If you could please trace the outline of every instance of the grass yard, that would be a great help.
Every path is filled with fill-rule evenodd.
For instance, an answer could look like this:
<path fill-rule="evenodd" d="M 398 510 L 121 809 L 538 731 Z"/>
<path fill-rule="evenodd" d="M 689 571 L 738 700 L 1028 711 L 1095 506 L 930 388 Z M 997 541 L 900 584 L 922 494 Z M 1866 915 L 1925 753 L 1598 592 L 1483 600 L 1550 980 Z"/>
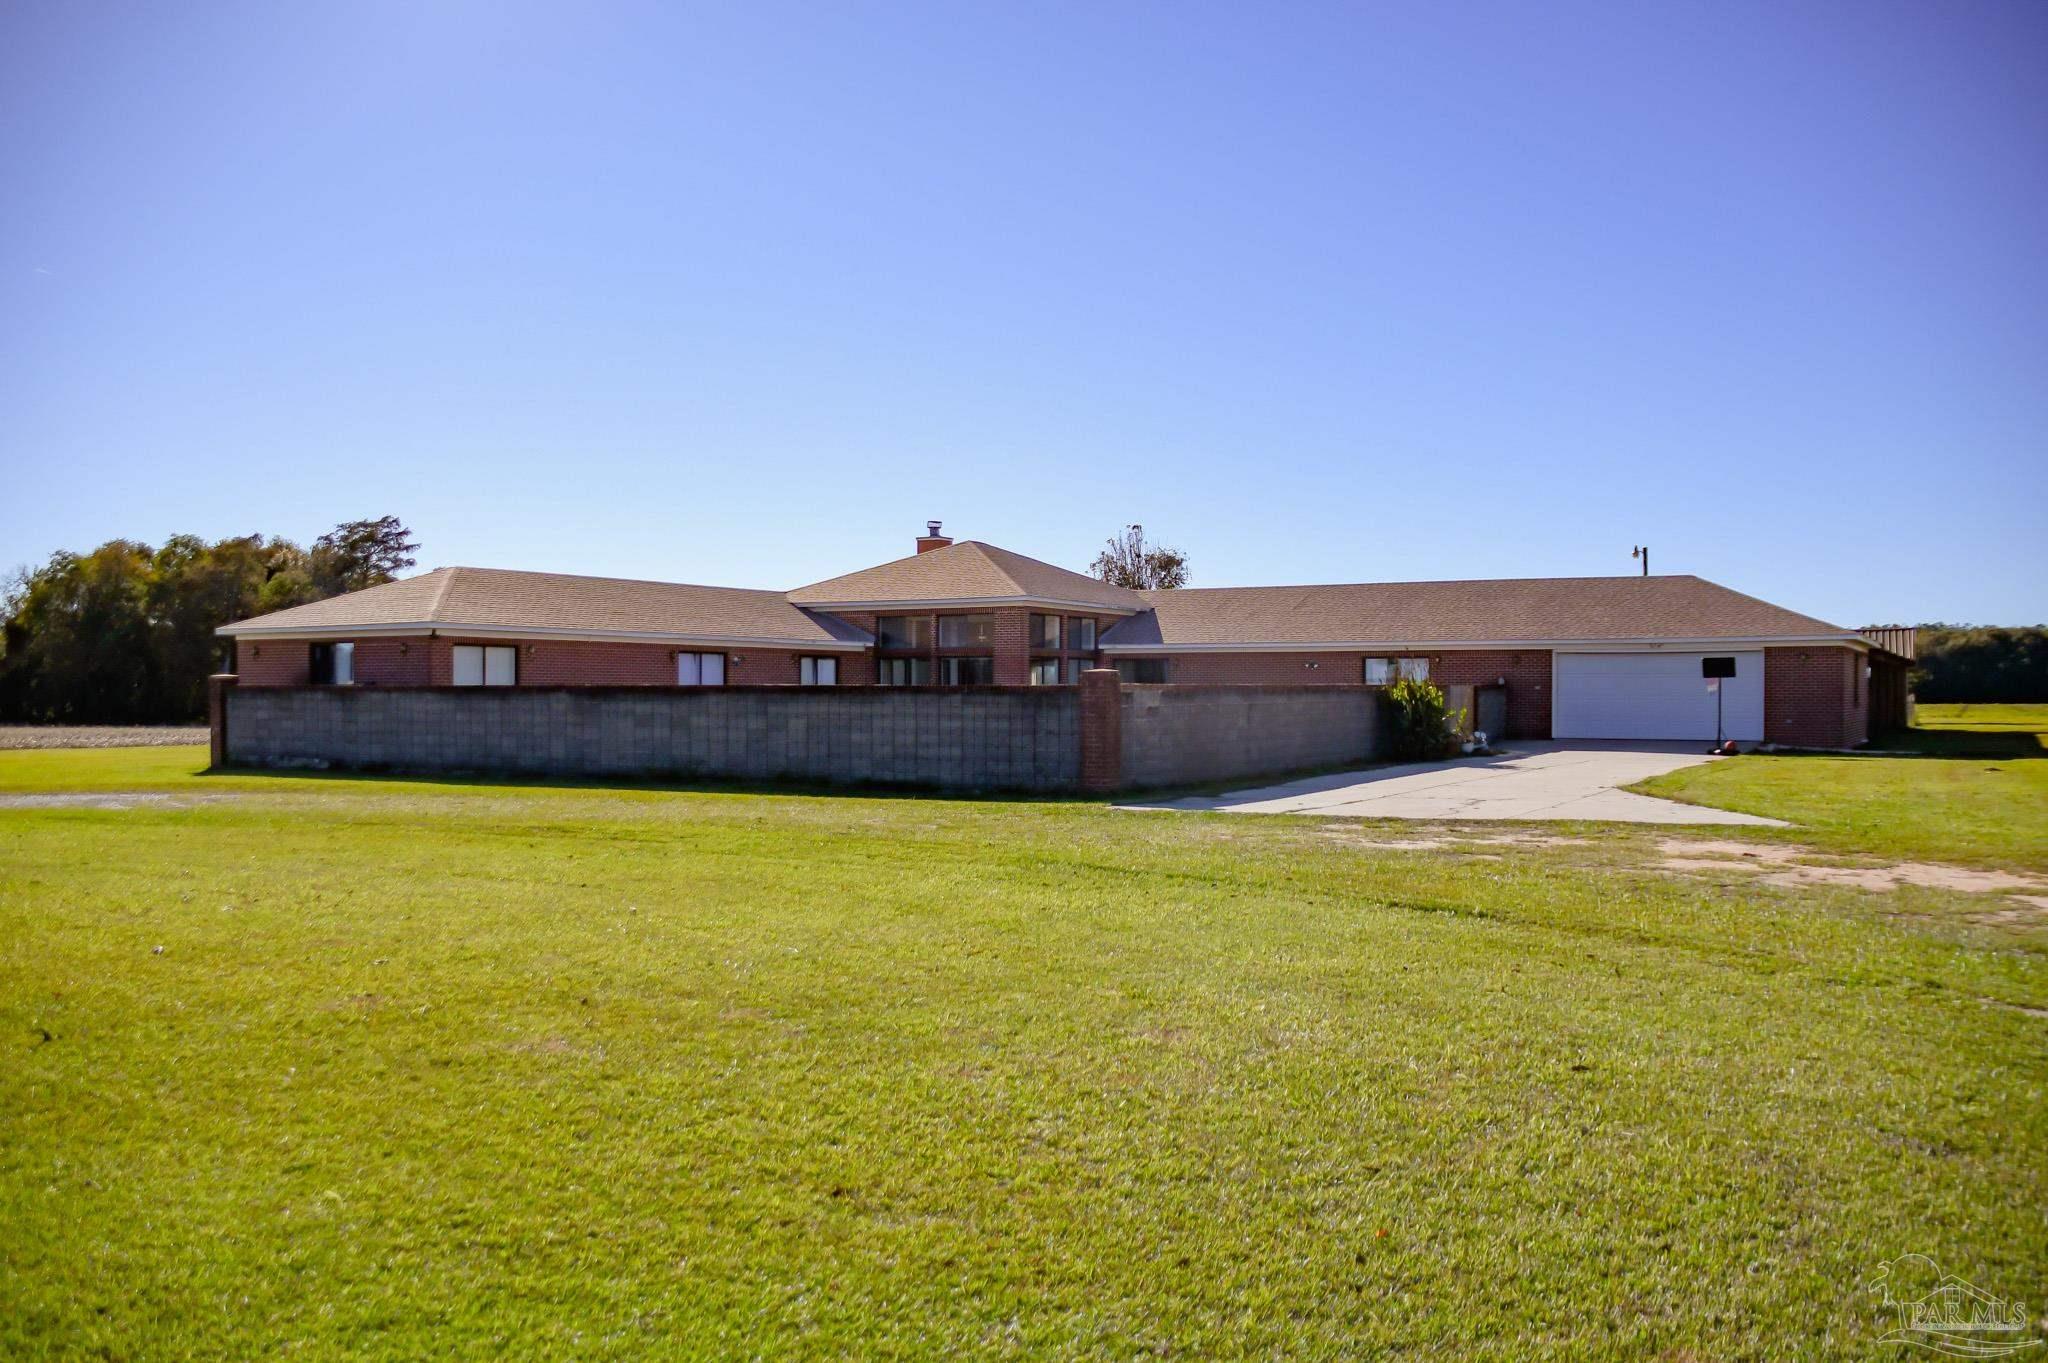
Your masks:
<path fill-rule="evenodd" d="M 1913 756 L 1858 755 L 1837 757 L 1757 755 L 1682 769 L 1633 787 L 1643 793 L 1785 819 L 1800 825 L 1798 840 L 1839 850 L 1960 864 L 2048 871 L 2048 705 L 1920 706 L 1915 729 L 1879 740 L 1883 750 L 1912 752 Z"/>
<path fill-rule="evenodd" d="M 1881 1261 L 1912 1252 L 2038 1310 L 2048 1283 L 2048 936 L 2037 923 L 1988 921 L 1953 891 L 1779 887 L 1654 869 L 1657 828 L 1552 830 L 1587 839 L 1399 850 L 1405 825 L 1117 812 L 1095 804 L 951 801 L 197 774 L 201 749 L 0 752 L 0 1352 L 8 1358 L 309 1357 L 1428 1357 L 1776 1359 L 1872 1356 L 1886 1322 L 1863 1283 Z M 2001 847 L 2041 795 L 2030 775 L 1947 779 L 1948 759 L 1909 759 L 1828 836 L 1915 844 L 1888 811 L 1917 798 L 1929 849 L 2042 865 L 2040 827 Z M 1734 798 L 1792 801 L 1768 780 Z M 1822 759 L 1753 759 L 1764 773 Z"/>

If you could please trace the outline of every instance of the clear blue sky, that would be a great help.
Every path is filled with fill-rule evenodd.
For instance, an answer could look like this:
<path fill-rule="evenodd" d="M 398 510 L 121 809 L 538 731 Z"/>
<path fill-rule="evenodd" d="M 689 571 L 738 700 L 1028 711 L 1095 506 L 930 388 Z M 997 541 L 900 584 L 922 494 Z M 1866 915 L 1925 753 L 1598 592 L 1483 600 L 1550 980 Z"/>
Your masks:
<path fill-rule="evenodd" d="M 2011 623 L 2048 618 L 2048 13 L 2043 3 L 1256 5 L 1135 4 L 18 4 L 0 8 L 0 569 L 112 537 L 268 532 L 308 539 L 340 518 L 398 512 L 423 540 L 422 561 L 789 587 L 904 553 L 922 520 L 1078 568 L 1126 520 L 1189 550 L 1200 585 L 1625 572 L 1645 539 L 1659 571 L 1694 572 L 1845 624 L 1939 618 Z"/>

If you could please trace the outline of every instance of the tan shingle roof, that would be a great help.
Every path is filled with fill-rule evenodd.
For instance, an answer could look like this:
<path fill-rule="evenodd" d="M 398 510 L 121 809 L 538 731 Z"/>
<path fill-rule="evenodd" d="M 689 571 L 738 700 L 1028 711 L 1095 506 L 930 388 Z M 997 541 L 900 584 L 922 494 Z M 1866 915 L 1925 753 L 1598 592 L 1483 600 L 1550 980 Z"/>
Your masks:
<path fill-rule="evenodd" d="M 220 632 L 237 635 L 419 625 L 453 631 L 462 627 L 606 636 L 617 635 L 799 646 L 866 644 L 871 636 L 842 621 L 797 608 L 782 592 L 490 569 L 452 567 L 236 623 Z"/>
<path fill-rule="evenodd" d="M 962 542 L 802 587 L 787 594 L 798 605 L 845 608 L 901 606 L 958 601 L 974 603 L 1054 603 L 1126 611 L 1144 609 L 1143 594 L 1107 584 L 1088 576 L 977 541 Z"/>
<path fill-rule="evenodd" d="M 1778 607 L 1694 576 L 1627 576 L 1173 590 L 1145 593 L 1151 610 L 1112 626 L 1103 636 L 1102 647 L 1373 644 L 1377 645 L 1555 641 L 1804 638 L 1853 635 L 1837 626 Z"/>

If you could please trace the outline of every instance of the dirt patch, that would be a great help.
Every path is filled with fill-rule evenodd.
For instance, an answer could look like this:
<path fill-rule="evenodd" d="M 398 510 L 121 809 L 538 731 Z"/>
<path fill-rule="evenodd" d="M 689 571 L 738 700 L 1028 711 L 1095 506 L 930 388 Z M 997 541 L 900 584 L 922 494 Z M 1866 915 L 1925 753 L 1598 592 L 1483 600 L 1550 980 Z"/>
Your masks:
<path fill-rule="evenodd" d="M 233 793 L 185 793 L 108 791 L 90 792 L 0 793 L 0 809 L 79 808 L 102 810 L 125 810 L 141 808 L 178 808 L 244 799 L 244 795 Z"/>
<path fill-rule="evenodd" d="M 120 810 L 146 805 L 165 805 L 174 801 L 171 795 L 160 793 L 140 793 L 109 792 L 93 793 L 0 794 L 0 809 L 15 808 L 82 808 Z"/>
<path fill-rule="evenodd" d="M 1586 838 L 1535 834 L 1492 834 L 1482 835 L 1446 834 L 1392 839 L 1375 839 L 1360 837 L 1350 832 L 1350 825 L 1333 823 L 1324 829 L 1325 835 L 1348 845 L 1380 850 L 1421 851 L 1445 850 L 1459 851 L 1472 846 L 1547 847 L 1586 845 L 1594 840 Z"/>
<path fill-rule="evenodd" d="M 1830 859 L 1815 849 L 1789 844 L 1744 843 L 1724 840 L 1664 839 L 1659 845 L 1662 869 L 1685 872 L 1753 871 L 1759 883 L 1790 886 L 1835 885 L 1886 893 L 1907 885 L 1969 893 L 2008 893 L 2048 889 L 2039 879 L 2010 873 L 1915 862 L 1871 865 Z"/>
<path fill-rule="evenodd" d="M 2035 907 L 2042 901 L 2026 896 L 2015 896 L 2010 899 L 1999 901 L 2004 907 L 1975 912 L 1970 915 L 1972 921 L 1985 925 L 2022 931 L 2033 931 L 2048 926 L 2048 907 Z"/>
<path fill-rule="evenodd" d="M 0 749 L 45 749 L 196 745 L 208 742 L 209 732 L 205 726 L 68 726 L 0 725 Z"/>

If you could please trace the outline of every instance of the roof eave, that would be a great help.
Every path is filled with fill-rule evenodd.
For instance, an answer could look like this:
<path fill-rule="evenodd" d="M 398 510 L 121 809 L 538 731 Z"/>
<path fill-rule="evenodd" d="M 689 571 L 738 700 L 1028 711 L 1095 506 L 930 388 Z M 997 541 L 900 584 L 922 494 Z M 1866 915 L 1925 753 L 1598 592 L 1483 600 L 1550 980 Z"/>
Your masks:
<path fill-rule="evenodd" d="M 264 627 L 259 620 L 239 622 L 217 628 L 216 634 L 239 639 L 345 639 L 437 636 L 517 640 L 538 639 L 566 642 L 628 642 L 710 646 L 722 648 L 785 648 L 794 650 L 859 652 L 873 645 L 872 635 L 850 640 L 705 634 L 664 631 L 627 631 L 468 624 L 452 622 L 407 622 L 278 626 Z"/>
<path fill-rule="evenodd" d="M 1684 638 L 1643 638 L 1629 637 L 1553 639 L 1389 639 L 1354 641 L 1272 641 L 1254 642 L 1123 644 L 1104 639 L 1099 648 L 1104 653 L 1143 655 L 1189 653 L 1356 652 L 1409 652 L 1430 650 L 1683 651 L 1703 648 L 1838 645 L 1868 651 L 1870 642 L 1851 633 L 1794 636 L 1707 636 Z"/>

